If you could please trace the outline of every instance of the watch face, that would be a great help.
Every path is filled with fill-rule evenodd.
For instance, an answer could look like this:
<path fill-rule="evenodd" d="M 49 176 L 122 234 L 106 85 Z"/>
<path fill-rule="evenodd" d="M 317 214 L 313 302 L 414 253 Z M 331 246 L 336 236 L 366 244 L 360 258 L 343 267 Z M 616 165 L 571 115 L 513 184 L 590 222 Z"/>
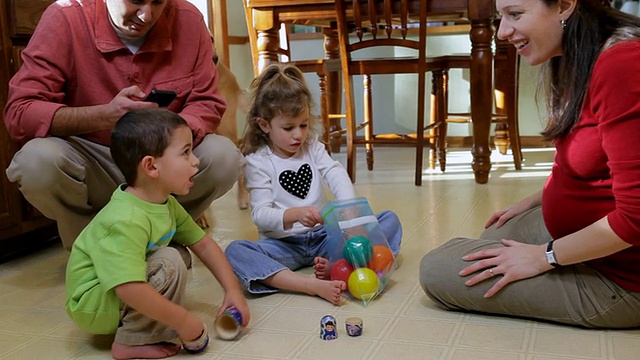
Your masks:
<path fill-rule="evenodd" d="M 545 253 L 546 259 L 549 264 L 554 266 L 558 266 L 555 256 L 553 248 L 553 243 L 554 241 L 553 240 L 548 243 L 547 248 Z"/>
<path fill-rule="evenodd" d="M 549 264 L 555 267 L 559 266 L 558 265 L 557 260 L 556 262 L 554 251 L 552 250 L 545 252 L 546 259 Z"/>
<path fill-rule="evenodd" d="M 547 262 L 552 265 L 556 263 L 555 258 L 553 252 L 547 252 L 545 253 Z"/>

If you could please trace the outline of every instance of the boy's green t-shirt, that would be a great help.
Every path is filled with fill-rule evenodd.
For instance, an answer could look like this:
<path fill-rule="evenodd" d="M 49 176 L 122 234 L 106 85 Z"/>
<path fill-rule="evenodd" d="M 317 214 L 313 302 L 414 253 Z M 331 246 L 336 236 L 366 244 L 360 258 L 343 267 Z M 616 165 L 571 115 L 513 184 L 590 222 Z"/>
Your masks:
<path fill-rule="evenodd" d="M 67 266 L 66 277 L 66 289 L 67 295 L 66 310 L 75 323 L 87 331 L 97 334 L 110 334 L 116 331 L 120 321 L 120 301 L 115 292 L 115 286 L 131 282 L 147 282 L 146 258 L 149 254 L 173 241 L 185 245 L 192 245 L 204 237 L 205 233 L 182 207 L 172 195 L 164 204 L 153 204 L 124 191 L 125 186 L 121 185 L 113 194 L 110 201 L 81 233 L 74 243 Z"/>

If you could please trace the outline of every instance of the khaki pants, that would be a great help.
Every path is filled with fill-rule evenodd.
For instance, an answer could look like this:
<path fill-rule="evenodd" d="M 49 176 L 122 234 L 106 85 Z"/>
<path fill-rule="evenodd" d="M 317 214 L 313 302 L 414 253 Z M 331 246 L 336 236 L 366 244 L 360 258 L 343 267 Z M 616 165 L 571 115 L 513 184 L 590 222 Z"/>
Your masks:
<path fill-rule="evenodd" d="M 187 269 L 180 255 L 176 249 L 169 247 L 162 247 L 147 258 L 147 282 L 159 292 L 164 297 L 174 303 L 182 305 L 184 297 L 187 279 Z M 122 311 L 121 325 L 118 329 L 115 336 L 115 342 L 129 346 L 152 344 L 171 341 L 178 337 L 176 331 L 144 315 L 129 307 L 124 305 Z"/>
<path fill-rule="evenodd" d="M 26 143 L 15 155 L 6 172 L 9 180 L 17 183 L 26 200 L 47 217 L 56 221 L 63 246 L 69 250 L 78 235 L 100 209 L 106 205 L 117 186 L 124 182 L 124 178 L 112 160 L 109 147 L 105 146 L 77 137 L 58 138 L 50 137 L 34 139 Z M 226 193 L 236 182 L 244 163 L 244 159 L 235 145 L 227 138 L 212 134 L 206 136 L 194 150 L 194 154 L 200 159 L 199 171 L 194 178 L 194 185 L 189 194 L 185 196 L 177 196 L 178 200 L 194 219 L 198 217 L 210 206 L 213 201 Z"/>
<path fill-rule="evenodd" d="M 464 285 L 464 281 L 469 277 L 459 277 L 458 272 L 469 263 L 462 260 L 463 255 L 483 249 L 501 247 L 500 239 L 509 239 L 532 244 L 542 244 L 550 241 L 551 237 L 545 227 L 540 208 L 535 208 L 513 218 L 499 229 L 491 227 L 483 232 L 479 239 L 455 238 L 424 256 L 420 265 L 420 283 L 426 294 L 439 306 L 448 310 L 458 310 L 524 317 L 593 328 L 624 328 L 640 326 L 640 294 L 628 292 L 589 267 L 581 264 L 554 269 L 532 278 L 522 280 L 509 284 L 491 298 L 485 299 L 483 295 L 499 277 L 482 282 L 471 287 Z"/>

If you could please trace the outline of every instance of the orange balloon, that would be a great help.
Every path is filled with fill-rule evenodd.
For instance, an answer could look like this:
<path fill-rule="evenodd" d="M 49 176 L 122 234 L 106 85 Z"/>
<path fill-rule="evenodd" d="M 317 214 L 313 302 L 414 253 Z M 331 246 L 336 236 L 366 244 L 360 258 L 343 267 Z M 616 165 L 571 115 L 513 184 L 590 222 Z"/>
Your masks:
<path fill-rule="evenodd" d="M 367 267 L 375 271 L 389 271 L 394 261 L 394 257 L 391 251 L 387 246 L 381 245 L 375 245 L 373 248 L 373 254 L 371 260 L 368 264 Z"/>

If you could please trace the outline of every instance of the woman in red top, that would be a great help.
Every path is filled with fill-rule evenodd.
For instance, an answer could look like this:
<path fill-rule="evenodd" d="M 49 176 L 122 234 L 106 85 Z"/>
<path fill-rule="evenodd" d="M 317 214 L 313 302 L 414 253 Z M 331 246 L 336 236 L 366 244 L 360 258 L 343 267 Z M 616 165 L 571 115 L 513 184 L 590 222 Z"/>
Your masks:
<path fill-rule="evenodd" d="M 502 17 L 498 37 L 512 43 L 526 62 L 532 65 L 544 64 L 543 76 L 548 112 L 547 126 L 541 135 L 554 142 L 557 151 L 552 173 L 542 190 L 492 215 L 479 239 L 455 238 L 424 256 L 420 266 L 420 282 L 427 295 L 439 305 L 450 310 L 463 310 L 526 317 L 593 328 L 624 328 L 640 326 L 640 134 L 640 20 L 610 7 L 608 0 L 496 0 L 496 6 Z"/>

